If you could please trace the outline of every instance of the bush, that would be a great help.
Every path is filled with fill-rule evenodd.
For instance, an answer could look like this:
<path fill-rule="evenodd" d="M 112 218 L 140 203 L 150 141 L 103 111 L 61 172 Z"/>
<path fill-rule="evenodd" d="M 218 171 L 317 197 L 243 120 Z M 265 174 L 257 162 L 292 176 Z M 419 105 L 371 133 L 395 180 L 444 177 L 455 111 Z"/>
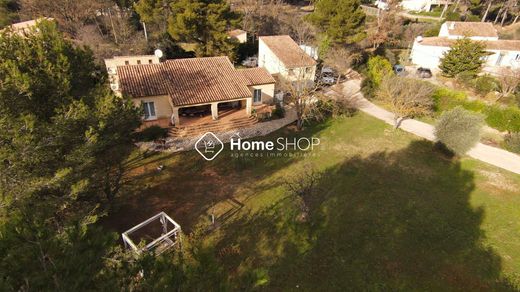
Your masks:
<path fill-rule="evenodd" d="M 501 131 L 516 132 L 520 132 L 520 108 L 514 106 L 510 106 L 505 108 L 495 105 L 488 105 L 480 101 L 474 101 L 468 100 L 467 95 L 463 92 L 454 91 L 446 88 L 438 88 L 435 92 L 433 96 L 435 104 L 434 109 L 437 112 L 443 112 L 454 108 L 460 106 L 467 110 L 484 114 L 486 122 L 489 126 Z"/>
<path fill-rule="evenodd" d="M 435 127 L 435 135 L 438 141 L 440 142 L 457 155 L 462 155 L 469 151 L 473 146 L 477 144 L 480 139 L 480 131 L 484 122 L 483 116 L 466 110 L 461 107 L 457 107 L 449 111 L 443 113 L 440 118 Z"/>
<path fill-rule="evenodd" d="M 368 68 L 367 73 L 368 77 L 373 83 L 376 88 L 380 85 L 382 81 L 385 76 L 393 75 L 393 71 L 391 63 L 385 58 L 380 56 L 374 56 L 369 59 L 368 64 Z"/>
<path fill-rule="evenodd" d="M 497 91 L 499 86 L 497 80 L 493 77 L 488 75 L 484 75 L 477 78 L 474 82 L 474 87 L 477 93 L 481 95 L 486 95 L 490 93 L 491 92 Z"/>
<path fill-rule="evenodd" d="M 285 117 L 285 110 L 283 106 L 282 106 L 280 102 L 276 102 L 275 108 L 272 113 L 272 118 L 276 119 L 280 119 Z"/>
<path fill-rule="evenodd" d="M 159 126 L 154 125 L 146 128 L 143 130 L 137 133 L 136 138 L 139 141 L 154 141 L 162 138 L 166 138 L 168 134 L 168 129 L 162 128 Z"/>
<path fill-rule="evenodd" d="M 461 16 L 458 12 L 450 11 L 446 13 L 445 18 L 446 21 L 461 21 L 462 17 Z"/>
<path fill-rule="evenodd" d="M 511 106 L 506 108 L 501 108 L 497 106 L 489 106 L 484 112 L 487 116 L 486 121 L 489 126 L 497 129 L 501 131 L 516 132 L 520 132 L 520 109 L 516 107 Z"/>
<path fill-rule="evenodd" d="M 517 132 L 506 135 L 504 142 L 506 150 L 513 152 L 518 153 L 520 154 L 520 132 Z"/>
<path fill-rule="evenodd" d="M 314 115 L 313 114 L 313 119 L 318 121 L 323 120 L 328 118 L 347 117 L 352 117 L 357 111 L 356 107 L 349 101 L 345 99 L 338 99 L 340 100 L 332 99 L 327 100 L 319 100 L 316 104 L 316 111 Z"/>
<path fill-rule="evenodd" d="M 439 34 L 441 28 L 441 24 L 439 23 L 437 24 L 436 24 L 429 29 L 424 32 L 423 35 L 425 37 L 437 37 Z"/>
<path fill-rule="evenodd" d="M 475 76 L 474 72 L 470 72 L 464 71 L 465 72 L 461 72 L 456 75 L 456 79 L 465 86 L 468 87 L 473 87 L 475 78 Z"/>

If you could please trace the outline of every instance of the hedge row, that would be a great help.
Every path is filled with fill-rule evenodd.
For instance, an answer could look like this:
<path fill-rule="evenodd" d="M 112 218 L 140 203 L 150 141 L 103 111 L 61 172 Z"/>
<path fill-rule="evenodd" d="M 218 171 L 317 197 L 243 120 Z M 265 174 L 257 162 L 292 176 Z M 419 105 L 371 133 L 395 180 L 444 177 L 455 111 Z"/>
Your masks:
<path fill-rule="evenodd" d="M 435 103 L 435 111 L 439 113 L 453 108 L 457 106 L 461 106 L 466 109 L 476 112 L 480 112 L 486 116 L 486 122 L 489 126 L 501 131 L 520 132 L 520 108 L 513 106 L 511 106 L 504 108 L 494 105 L 488 105 L 480 101 L 474 101 L 468 100 L 466 93 L 451 90 L 446 88 L 438 88 L 435 92 L 433 96 Z"/>

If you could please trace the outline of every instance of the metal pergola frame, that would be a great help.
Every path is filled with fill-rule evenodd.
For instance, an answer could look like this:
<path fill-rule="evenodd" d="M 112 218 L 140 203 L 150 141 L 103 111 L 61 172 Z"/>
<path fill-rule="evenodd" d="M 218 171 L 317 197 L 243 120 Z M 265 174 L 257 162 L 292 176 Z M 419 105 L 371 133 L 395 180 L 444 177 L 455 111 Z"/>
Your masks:
<path fill-rule="evenodd" d="M 157 255 L 165 251 L 179 243 L 181 238 L 181 226 L 171 218 L 164 212 L 161 212 L 146 220 L 126 231 L 122 233 L 122 238 L 126 248 L 130 248 L 137 253 L 140 254 L 144 251 L 151 251 L 158 247 L 162 243 L 167 243 L 167 247 L 158 251 Z M 163 232 L 161 236 L 155 239 L 143 247 L 138 247 L 133 241 L 130 236 L 134 232 L 140 229 L 149 224 L 159 218 L 163 228 Z M 174 228 L 168 232 L 168 222 L 173 224 Z M 174 236 L 174 240 L 170 239 Z"/>

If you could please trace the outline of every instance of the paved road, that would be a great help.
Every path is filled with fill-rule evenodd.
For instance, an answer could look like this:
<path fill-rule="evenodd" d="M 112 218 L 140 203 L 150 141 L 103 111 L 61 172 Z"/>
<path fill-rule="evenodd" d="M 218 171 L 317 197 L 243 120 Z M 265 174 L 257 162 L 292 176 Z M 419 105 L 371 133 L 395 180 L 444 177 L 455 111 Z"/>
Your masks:
<path fill-rule="evenodd" d="M 475 147 L 470 150 L 467 154 L 471 157 L 490 164 L 515 173 L 520 174 L 520 156 L 502 149 L 478 143 Z M 360 110 L 389 124 L 394 125 L 394 114 L 372 103 L 363 97 L 363 95 L 359 92 L 361 80 L 351 80 L 343 83 L 343 92 L 346 96 L 350 96 L 354 95 L 356 99 L 356 104 L 359 109 Z M 408 119 L 403 121 L 400 128 L 405 131 L 426 139 L 431 141 L 435 141 L 434 131 L 434 127 L 429 124 L 412 119 Z"/>
<path fill-rule="evenodd" d="M 442 20 L 438 17 L 427 16 L 421 15 L 411 14 L 404 11 L 399 13 L 401 16 L 412 19 L 416 19 L 431 20 L 439 21 Z M 379 12 L 379 9 L 375 7 L 365 5 L 361 5 L 362 8 L 364 12 L 368 15 L 377 16 Z"/>

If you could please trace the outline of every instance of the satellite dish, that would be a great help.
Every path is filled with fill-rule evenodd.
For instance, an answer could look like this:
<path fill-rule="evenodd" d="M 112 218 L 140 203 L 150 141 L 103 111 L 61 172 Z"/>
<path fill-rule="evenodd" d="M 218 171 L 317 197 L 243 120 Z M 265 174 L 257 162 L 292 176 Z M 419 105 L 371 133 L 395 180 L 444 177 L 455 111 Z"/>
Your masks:
<path fill-rule="evenodd" d="M 159 58 L 162 58 L 163 57 L 163 53 L 160 49 L 156 49 L 158 50 L 155 50 L 154 55 Z"/>

